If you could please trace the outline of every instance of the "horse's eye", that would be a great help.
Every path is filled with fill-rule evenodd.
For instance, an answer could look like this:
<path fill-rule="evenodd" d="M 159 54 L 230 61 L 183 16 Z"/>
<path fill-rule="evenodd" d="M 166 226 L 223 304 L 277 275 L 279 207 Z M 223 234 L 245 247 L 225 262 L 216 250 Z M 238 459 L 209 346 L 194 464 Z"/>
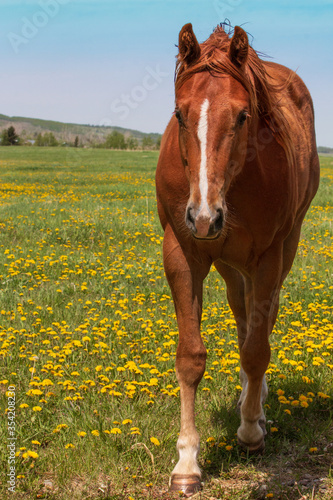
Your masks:
<path fill-rule="evenodd" d="M 183 123 L 182 116 L 180 110 L 177 108 L 175 111 L 175 115 L 180 125 L 184 124 Z"/>
<path fill-rule="evenodd" d="M 238 119 L 238 125 L 242 126 L 245 122 L 247 118 L 248 114 L 246 111 L 243 111 L 239 114 Z"/>

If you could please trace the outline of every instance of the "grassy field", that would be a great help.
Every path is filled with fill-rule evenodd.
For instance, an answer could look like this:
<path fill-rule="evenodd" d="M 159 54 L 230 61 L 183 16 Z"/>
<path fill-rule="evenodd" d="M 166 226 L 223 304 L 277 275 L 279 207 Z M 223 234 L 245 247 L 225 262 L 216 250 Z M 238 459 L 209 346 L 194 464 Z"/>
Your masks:
<path fill-rule="evenodd" d="M 154 174 L 158 153 L 152 152 L 27 148 L 0 148 L 0 307 L 1 471 L 0 498 L 25 499 L 44 498 L 56 500 L 97 499 L 131 500 L 180 498 L 167 492 L 168 478 L 175 462 L 180 409 L 179 390 L 174 370 L 177 328 L 173 306 L 162 266 L 162 233 L 156 212 Z M 240 500 L 257 499 L 328 500 L 333 498 L 332 458 L 333 454 L 333 315 L 333 231 L 333 157 L 321 157 L 322 177 L 320 190 L 306 218 L 297 257 L 282 291 L 280 313 L 271 339 L 272 357 L 268 372 L 270 393 L 266 404 L 267 426 L 266 450 L 264 456 L 249 458 L 237 448 L 236 435 L 239 420 L 234 403 L 240 394 L 236 326 L 226 300 L 224 283 L 213 268 L 206 280 L 202 333 L 208 352 L 206 373 L 199 387 L 197 401 L 197 426 L 201 436 L 200 463 L 203 471 L 204 489 L 194 498 Z M 8 492 L 9 457 L 8 438 L 16 437 L 15 462 L 16 492 Z M 12 411 L 14 402 L 8 390 L 15 393 L 15 416 Z"/>

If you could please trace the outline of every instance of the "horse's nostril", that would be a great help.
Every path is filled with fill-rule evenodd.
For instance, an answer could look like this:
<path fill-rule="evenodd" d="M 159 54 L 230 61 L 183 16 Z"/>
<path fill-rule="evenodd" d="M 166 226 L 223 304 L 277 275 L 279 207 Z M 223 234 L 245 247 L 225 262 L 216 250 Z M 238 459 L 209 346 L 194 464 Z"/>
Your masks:
<path fill-rule="evenodd" d="M 193 208 L 189 206 L 186 212 L 186 223 L 189 228 L 193 231 L 195 231 L 195 220 L 193 214 Z"/>
<path fill-rule="evenodd" d="M 216 210 L 216 216 L 214 222 L 214 227 L 216 231 L 220 231 L 222 229 L 223 223 L 223 212 L 221 208 L 220 208 Z"/>
<path fill-rule="evenodd" d="M 188 220 L 192 223 L 194 224 L 195 221 L 193 216 L 192 214 L 192 210 L 194 209 L 190 208 L 188 210 L 187 217 L 188 215 Z"/>

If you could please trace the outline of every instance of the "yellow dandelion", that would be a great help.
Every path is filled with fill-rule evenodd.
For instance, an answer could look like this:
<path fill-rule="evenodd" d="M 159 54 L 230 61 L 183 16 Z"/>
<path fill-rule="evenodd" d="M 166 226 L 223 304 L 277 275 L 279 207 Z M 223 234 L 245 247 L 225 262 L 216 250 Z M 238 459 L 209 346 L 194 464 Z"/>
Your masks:
<path fill-rule="evenodd" d="M 87 433 L 83 431 L 80 431 L 76 434 L 80 437 L 85 437 Z"/>
<path fill-rule="evenodd" d="M 318 397 L 323 398 L 321 399 L 326 399 L 330 398 L 330 396 L 322 392 L 318 392 Z"/>
<path fill-rule="evenodd" d="M 37 389 L 33 389 L 29 391 L 29 395 L 41 395 L 44 393 L 41 390 Z"/>
<path fill-rule="evenodd" d="M 154 445 L 159 446 L 160 446 L 160 443 L 158 439 L 154 437 L 151 437 L 150 440 Z"/>
<path fill-rule="evenodd" d="M 37 412 L 42 411 L 42 408 L 39 406 L 34 406 L 33 409 L 33 411 Z"/>
<path fill-rule="evenodd" d="M 91 434 L 95 436 L 99 436 L 99 431 L 98 430 L 94 430 L 90 432 L 92 433 Z"/>

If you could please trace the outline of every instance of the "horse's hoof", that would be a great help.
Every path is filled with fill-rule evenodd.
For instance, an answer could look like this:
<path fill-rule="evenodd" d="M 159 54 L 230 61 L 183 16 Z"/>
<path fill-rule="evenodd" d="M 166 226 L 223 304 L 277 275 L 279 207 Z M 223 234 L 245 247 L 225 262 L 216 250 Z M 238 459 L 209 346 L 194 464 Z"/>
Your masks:
<path fill-rule="evenodd" d="M 245 451 L 249 453 L 250 455 L 261 454 L 264 452 L 265 446 L 265 441 L 263 437 L 259 442 L 255 443 L 248 444 L 242 441 L 238 438 L 238 443 L 241 448 Z"/>
<path fill-rule="evenodd" d="M 181 492 L 187 497 L 189 497 L 198 492 L 201 488 L 201 484 L 200 477 L 194 474 L 190 475 L 180 474 L 175 474 L 171 477 L 170 486 L 170 491 L 174 491 Z"/>

